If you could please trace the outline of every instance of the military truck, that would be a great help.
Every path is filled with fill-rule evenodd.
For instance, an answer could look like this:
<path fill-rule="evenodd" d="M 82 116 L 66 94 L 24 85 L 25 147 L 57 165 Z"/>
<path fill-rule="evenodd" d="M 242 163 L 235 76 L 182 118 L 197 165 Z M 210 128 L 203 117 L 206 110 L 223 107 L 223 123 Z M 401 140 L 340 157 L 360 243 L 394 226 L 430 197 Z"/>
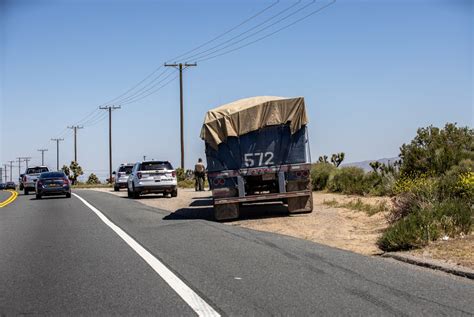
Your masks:
<path fill-rule="evenodd" d="M 310 175 L 311 166 L 307 127 L 308 121 L 303 97 L 291 98 L 268 96 L 260 96 L 240 100 L 209 110 L 206 114 L 200 136 L 204 140 L 207 163 L 208 178 L 213 198 L 215 219 L 220 220 L 235 219 L 239 217 L 239 212 L 241 204 L 280 201 L 287 205 L 289 213 L 310 213 L 313 209 Z"/>

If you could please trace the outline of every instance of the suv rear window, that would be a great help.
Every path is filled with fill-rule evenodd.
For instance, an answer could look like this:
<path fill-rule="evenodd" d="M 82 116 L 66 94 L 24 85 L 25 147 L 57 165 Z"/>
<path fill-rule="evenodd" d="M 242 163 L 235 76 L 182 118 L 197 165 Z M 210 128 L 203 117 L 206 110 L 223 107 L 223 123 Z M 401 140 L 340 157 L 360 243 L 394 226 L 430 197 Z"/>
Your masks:
<path fill-rule="evenodd" d="M 44 179 L 49 178 L 64 178 L 67 176 L 64 173 L 60 172 L 51 172 L 47 173 L 42 173 L 40 176 L 40 178 Z"/>
<path fill-rule="evenodd" d="M 147 162 L 141 163 L 140 170 L 142 171 L 161 170 L 173 170 L 173 169 L 172 165 L 168 162 L 162 162 L 156 161 L 154 162 Z"/>
<path fill-rule="evenodd" d="M 118 171 L 119 172 L 125 172 L 126 174 L 130 174 L 133 168 L 133 166 L 121 166 Z"/>
<path fill-rule="evenodd" d="M 49 172 L 48 168 L 46 167 L 36 167 L 32 168 L 28 168 L 26 174 L 36 174 L 45 172 Z"/>

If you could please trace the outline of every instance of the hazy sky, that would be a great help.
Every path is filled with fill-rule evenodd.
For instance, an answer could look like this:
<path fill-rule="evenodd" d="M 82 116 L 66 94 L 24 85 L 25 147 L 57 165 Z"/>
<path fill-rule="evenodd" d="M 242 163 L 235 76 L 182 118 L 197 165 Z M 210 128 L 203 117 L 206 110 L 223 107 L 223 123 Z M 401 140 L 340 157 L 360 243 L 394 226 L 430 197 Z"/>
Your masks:
<path fill-rule="evenodd" d="M 399 146 L 413 137 L 418 127 L 431 124 L 441 126 L 448 121 L 473 126 L 472 1 L 340 1 L 299 23 L 268 38 L 224 56 L 201 62 L 184 73 L 186 164 L 189 168 L 199 156 L 204 156 L 204 145 L 198 135 L 207 109 L 241 98 L 258 95 L 305 96 L 310 121 L 309 128 L 313 161 L 320 155 L 344 151 L 347 162 L 397 156 Z M 100 105 L 122 94 L 167 60 L 208 41 L 273 3 L 269 1 L 108 1 L 0 0 L 2 93 L 1 98 L 0 159 L 2 164 L 19 156 L 32 156 L 32 164 L 40 163 L 41 156 L 37 149 L 47 147 L 46 164 L 54 168 L 56 164 L 56 149 L 51 137 L 64 136 L 60 152 L 62 165 L 73 160 L 73 131 L 64 129 L 92 112 Z M 142 158 L 169 159 L 175 166 L 179 165 L 179 82 L 175 80 L 155 94 L 113 112 L 114 167 L 123 162 L 133 162 Z M 108 169 L 108 120 L 98 121 L 100 113 L 93 113 L 78 134 L 78 160 L 88 175 L 91 171 L 104 178 Z M 294 8 L 278 16 L 282 17 L 311 2 L 304 0 L 300 3 L 281 1 L 251 21 L 200 50 L 207 49 L 248 29 L 294 4 Z M 241 43 L 245 43 L 266 34 L 328 3 L 319 0 L 292 17 Z M 197 58 L 184 59 L 193 63 Z"/>

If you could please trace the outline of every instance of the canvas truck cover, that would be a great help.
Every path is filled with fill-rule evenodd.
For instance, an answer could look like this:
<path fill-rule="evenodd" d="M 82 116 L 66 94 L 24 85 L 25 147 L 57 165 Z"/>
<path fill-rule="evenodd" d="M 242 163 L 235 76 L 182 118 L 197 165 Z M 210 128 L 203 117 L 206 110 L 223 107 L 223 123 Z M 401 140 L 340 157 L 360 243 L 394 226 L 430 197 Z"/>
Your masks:
<path fill-rule="evenodd" d="M 210 110 L 206 113 L 205 120 L 201 132 L 201 138 L 211 147 L 217 151 L 219 144 L 226 142 L 228 137 L 238 137 L 253 131 L 256 131 L 269 126 L 282 125 L 288 125 L 292 136 L 294 134 L 307 124 L 308 120 L 306 115 L 304 97 L 289 98 L 270 96 L 259 96 L 239 100 Z"/>
<path fill-rule="evenodd" d="M 242 100 L 211 110 L 207 113 L 201 136 L 205 140 L 206 148 L 207 165 L 208 171 L 234 170 L 243 168 L 278 165 L 303 163 L 307 162 L 307 136 L 306 117 L 303 98 L 297 98 L 287 99 L 279 97 L 256 97 Z M 206 131 L 214 131 L 219 140 L 212 138 L 205 139 Z M 220 130 L 225 129 L 223 134 Z"/>

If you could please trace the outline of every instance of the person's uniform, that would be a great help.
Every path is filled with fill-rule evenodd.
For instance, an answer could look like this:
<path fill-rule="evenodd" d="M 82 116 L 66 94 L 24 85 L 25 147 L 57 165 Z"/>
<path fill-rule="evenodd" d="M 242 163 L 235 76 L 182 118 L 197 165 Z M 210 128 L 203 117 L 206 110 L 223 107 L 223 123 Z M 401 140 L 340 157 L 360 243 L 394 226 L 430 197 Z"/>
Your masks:
<path fill-rule="evenodd" d="M 203 163 L 201 162 L 197 162 L 199 163 L 196 163 L 194 172 L 196 180 L 196 182 L 195 187 L 196 191 L 203 191 L 204 189 L 204 183 L 205 171 L 205 167 Z"/>

